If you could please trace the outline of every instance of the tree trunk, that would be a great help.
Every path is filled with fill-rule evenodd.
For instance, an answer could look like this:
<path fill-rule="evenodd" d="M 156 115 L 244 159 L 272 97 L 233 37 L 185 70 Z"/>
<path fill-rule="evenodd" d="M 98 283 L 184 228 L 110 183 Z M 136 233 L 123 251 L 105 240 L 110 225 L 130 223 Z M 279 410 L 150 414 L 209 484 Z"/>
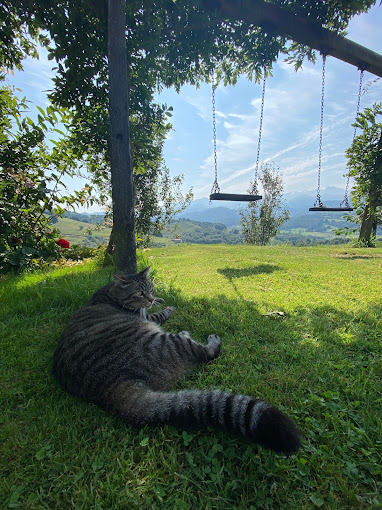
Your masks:
<path fill-rule="evenodd" d="M 367 202 L 363 211 L 361 223 L 358 240 L 359 243 L 364 245 L 369 246 L 371 238 L 372 227 L 375 217 L 372 213 L 370 202 Z"/>
<path fill-rule="evenodd" d="M 369 198 L 362 215 L 360 230 L 358 240 L 359 243 L 370 247 L 371 243 L 373 234 L 374 224 L 377 225 L 376 220 L 376 210 L 378 206 L 382 205 L 382 203 L 380 200 L 376 200 L 372 198 Z"/>
<path fill-rule="evenodd" d="M 136 247 L 135 236 L 133 181 L 129 126 L 128 94 L 127 66 L 125 33 L 126 29 L 126 0 L 109 0 L 108 7 L 108 48 L 109 70 L 109 100 L 110 134 L 111 177 L 113 212 L 113 233 L 115 260 L 117 269 L 124 272 L 137 273 Z"/>
<path fill-rule="evenodd" d="M 106 249 L 106 253 L 109 255 L 113 256 L 114 254 L 114 241 L 113 226 L 109 237 L 109 239 L 108 244 Z"/>
<path fill-rule="evenodd" d="M 373 238 L 376 238 L 377 234 L 377 232 L 378 222 L 375 220 L 372 225 L 372 234 Z"/>

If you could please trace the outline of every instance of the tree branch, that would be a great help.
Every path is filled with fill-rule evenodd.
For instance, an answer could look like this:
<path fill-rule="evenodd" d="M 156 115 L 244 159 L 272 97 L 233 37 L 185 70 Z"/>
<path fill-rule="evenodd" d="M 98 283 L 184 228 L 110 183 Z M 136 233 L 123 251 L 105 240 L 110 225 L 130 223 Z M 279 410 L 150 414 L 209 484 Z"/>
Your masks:
<path fill-rule="evenodd" d="M 339 59 L 382 78 L 382 55 L 373 51 L 331 31 L 311 22 L 304 18 L 275 5 L 259 0 L 202 0 L 208 10 L 217 9 L 219 14 L 231 18 L 242 20 L 261 27 L 268 32 L 283 35 L 296 42 L 306 45 L 327 55 L 331 55 Z"/>

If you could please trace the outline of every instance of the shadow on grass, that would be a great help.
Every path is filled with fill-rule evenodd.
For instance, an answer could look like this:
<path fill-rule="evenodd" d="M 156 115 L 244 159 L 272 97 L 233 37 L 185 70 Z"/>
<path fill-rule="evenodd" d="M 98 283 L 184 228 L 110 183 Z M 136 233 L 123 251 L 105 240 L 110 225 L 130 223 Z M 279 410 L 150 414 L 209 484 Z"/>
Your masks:
<path fill-rule="evenodd" d="M 229 281 L 237 295 L 242 299 L 245 298 L 239 290 L 234 280 L 236 279 L 264 274 L 269 274 L 275 271 L 283 270 L 283 268 L 277 265 L 271 264 L 257 264 L 259 265 L 249 267 L 239 268 L 218 268 L 217 272 L 223 275 Z"/>
<path fill-rule="evenodd" d="M 177 311 L 164 328 L 176 332 L 187 329 L 196 340 L 204 342 L 210 333 L 218 334 L 223 340 L 223 353 L 227 348 L 227 354 L 238 361 L 248 362 L 248 357 L 253 357 L 254 365 L 260 356 L 267 367 L 275 363 L 287 369 L 290 360 L 301 361 L 300 372 L 308 371 L 310 361 L 319 355 L 328 357 L 345 356 L 351 351 L 373 352 L 378 350 L 378 339 L 381 332 L 382 304 L 376 304 L 360 310 L 355 314 L 331 306 L 301 307 L 284 316 L 265 316 L 260 313 L 254 302 L 239 297 L 234 299 L 221 295 L 211 298 L 203 296 L 187 298 L 179 289 L 164 286 L 158 293 L 165 301 L 166 306 L 173 305 Z M 2 312 L 2 343 L 4 351 L 9 350 L 9 356 L 3 356 L 3 369 L 7 363 L 22 376 L 23 372 L 37 368 L 29 363 L 32 359 L 44 371 L 42 377 L 47 377 L 45 370 L 50 365 L 54 349 L 69 317 L 89 299 L 93 292 L 110 281 L 110 269 L 101 268 L 88 273 L 81 272 L 52 277 L 48 273 L 43 280 L 30 286 L 18 288 L 7 287 L 8 309 Z M 236 278 L 246 275 L 248 270 L 231 270 Z M 259 274 L 259 267 L 247 269 L 253 274 Z M 279 266 L 271 266 L 272 271 L 279 270 Z M 22 358 L 25 350 L 29 352 L 28 357 Z"/>
<path fill-rule="evenodd" d="M 74 310 L 83 304 L 89 299 L 93 292 L 110 281 L 112 272 L 111 268 L 101 268 L 81 266 L 76 266 L 72 269 L 65 267 L 63 275 L 55 271 L 49 271 L 18 277 L 12 276 L 1 282 L 0 289 L 3 304 L 0 314 L 1 320 L 6 320 L 11 316 L 22 316 L 27 319 L 35 315 L 42 314 L 49 320 L 58 319 L 64 310 Z"/>
<path fill-rule="evenodd" d="M 355 259 L 360 259 L 362 260 L 367 259 L 371 259 L 375 258 L 378 259 L 382 258 L 382 254 L 365 254 L 361 255 L 349 253 L 344 253 L 342 254 L 336 254 L 335 257 L 336 258 L 347 260 L 352 259 L 357 260 Z"/>
<path fill-rule="evenodd" d="M 241 268 L 229 268 L 217 269 L 217 271 L 229 280 L 256 275 L 263 274 L 268 274 L 282 269 L 280 266 L 271 264 L 257 264 L 259 265 L 249 267 Z"/>

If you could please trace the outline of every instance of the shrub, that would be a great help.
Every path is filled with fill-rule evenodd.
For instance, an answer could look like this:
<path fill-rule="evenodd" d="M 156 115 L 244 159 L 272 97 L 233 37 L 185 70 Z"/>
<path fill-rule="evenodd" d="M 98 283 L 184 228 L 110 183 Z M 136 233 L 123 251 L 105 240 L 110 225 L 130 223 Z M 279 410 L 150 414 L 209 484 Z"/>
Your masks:
<path fill-rule="evenodd" d="M 58 232 L 50 227 L 51 219 L 63 213 L 66 206 L 85 202 L 92 190 L 88 185 L 79 192 L 64 196 L 61 190 L 66 188 L 62 180 L 64 176 L 72 176 L 78 160 L 69 143 L 70 136 L 54 127 L 59 123 L 70 133 L 70 118 L 67 111 L 49 106 L 44 110 L 38 106 L 37 123 L 24 114 L 29 110 L 26 99 L 18 100 L 9 86 L 4 85 L 0 86 L 0 272 L 21 271 L 32 268 L 51 258 L 60 258 L 60 250 L 55 241 Z M 59 141 L 51 140 L 53 146 L 47 147 L 46 138 L 52 131 L 58 133 L 63 137 Z M 0 72 L 0 82 L 5 80 Z"/>
<path fill-rule="evenodd" d="M 45 182 L 26 172 L 10 168 L 0 171 L 0 256 L 0 272 L 22 271 L 39 265 L 41 261 L 60 257 L 60 248 L 56 243 L 57 231 L 51 229 L 48 216 L 42 213 L 39 204 L 44 198 L 47 192 Z"/>
<path fill-rule="evenodd" d="M 61 254 L 63 258 L 73 260 L 83 260 L 87 258 L 93 258 L 101 254 L 105 251 L 105 246 L 101 245 L 96 247 L 91 247 L 84 245 L 74 244 L 69 248 L 62 250 Z"/>

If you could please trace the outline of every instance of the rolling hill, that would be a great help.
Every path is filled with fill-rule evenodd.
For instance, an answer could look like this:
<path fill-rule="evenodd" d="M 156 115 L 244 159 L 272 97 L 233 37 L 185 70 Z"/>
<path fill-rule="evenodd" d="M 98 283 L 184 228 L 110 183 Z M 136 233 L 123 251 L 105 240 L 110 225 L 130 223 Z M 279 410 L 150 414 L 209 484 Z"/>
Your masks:
<path fill-rule="evenodd" d="M 178 238 L 183 242 L 202 244 L 222 243 L 229 244 L 237 244 L 242 242 L 240 209 L 244 209 L 247 204 L 234 202 L 214 202 L 210 204 L 208 198 L 204 198 L 193 201 L 187 210 L 183 211 L 177 216 L 177 220 L 163 230 L 162 234 L 152 241 L 157 245 L 164 245 L 170 243 L 172 239 Z M 333 234 L 336 229 L 349 226 L 342 213 L 320 213 L 308 212 L 309 207 L 313 205 L 315 198 L 315 192 L 304 191 L 285 194 L 285 203 L 290 212 L 291 217 L 282 227 L 281 231 L 274 241 L 280 243 L 287 242 L 291 244 L 315 244 L 319 242 L 345 242 L 346 238 L 339 238 Z M 59 230 L 61 235 L 66 238 L 72 243 L 78 243 L 94 246 L 107 242 L 110 234 L 110 228 L 103 227 L 97 231 L 95 223 L 102 221 L 103 213 L 92 214 L 67 212 L 55 225 Z M 338 206 L 343 199 L 343 190 L 335 187 L 329 187 L 322 191 L 322 197 L 326 206 Z"/>
<path fill-rule="evenodd" d="M 64 217 L 59 219 L 51 226 L 58 229 L 60 236 L 68 240 L 72 244 L 85 244 L 88 246 L 97 246 L 103 243 L 107 243 L 110 235 L 111 229 L 107 227 L 101 227 L 98 231 L 96 225 Z"/>

